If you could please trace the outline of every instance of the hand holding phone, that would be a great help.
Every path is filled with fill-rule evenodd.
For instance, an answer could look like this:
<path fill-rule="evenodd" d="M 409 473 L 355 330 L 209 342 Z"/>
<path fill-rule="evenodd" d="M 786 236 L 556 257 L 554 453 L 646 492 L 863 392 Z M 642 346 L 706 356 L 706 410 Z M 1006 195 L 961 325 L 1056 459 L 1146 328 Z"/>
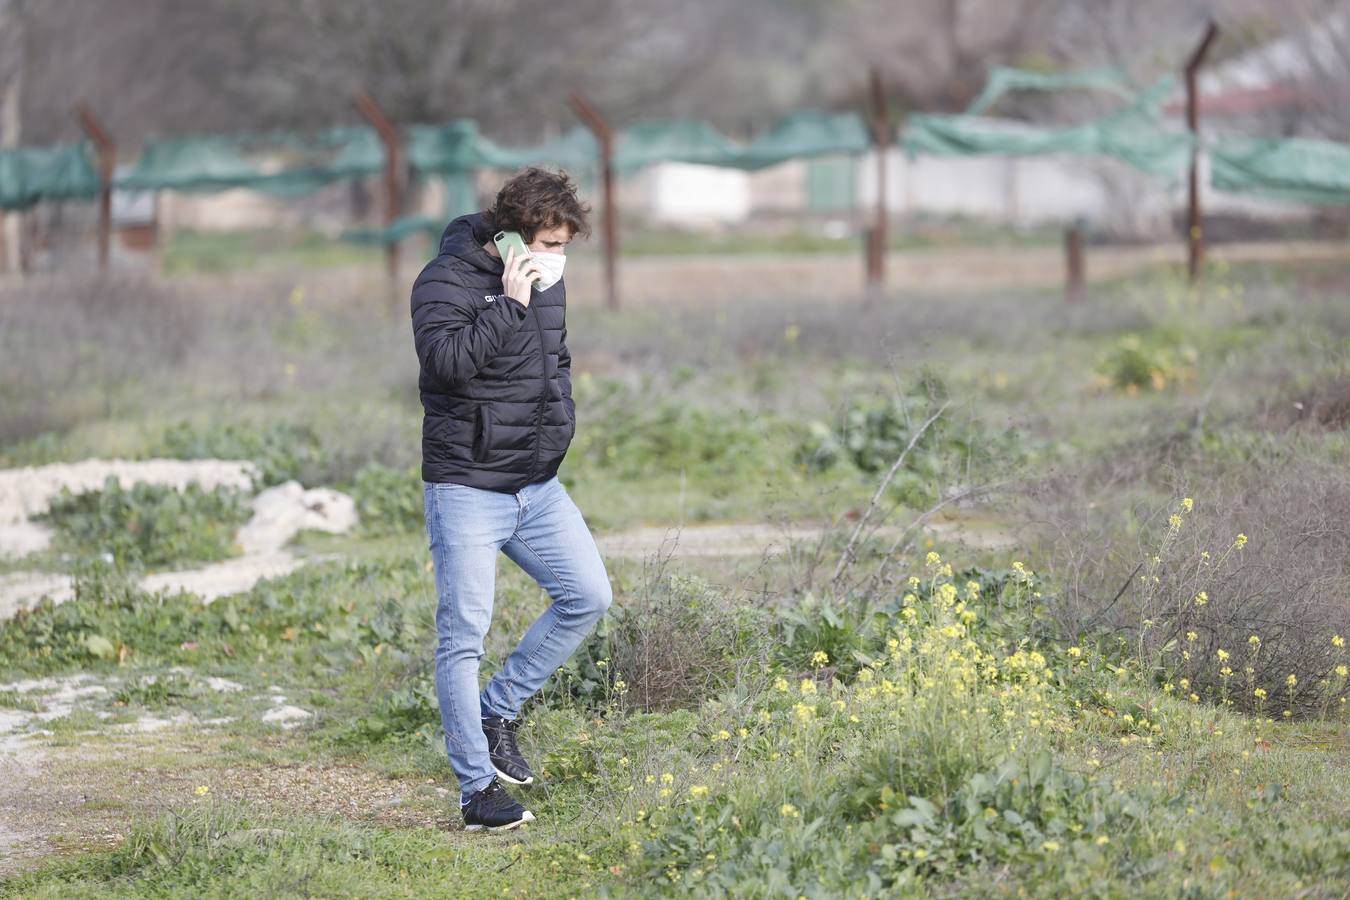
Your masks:
<path fill-rule="evenodd" d="M 499 232 L 494 238 L 494 242 L 502 254 L 504 263 L 503 285 L 506 295 L 528 306 L 530 302 L 532 285 L 542 276 L 542 272 L 517 232 Z"/>

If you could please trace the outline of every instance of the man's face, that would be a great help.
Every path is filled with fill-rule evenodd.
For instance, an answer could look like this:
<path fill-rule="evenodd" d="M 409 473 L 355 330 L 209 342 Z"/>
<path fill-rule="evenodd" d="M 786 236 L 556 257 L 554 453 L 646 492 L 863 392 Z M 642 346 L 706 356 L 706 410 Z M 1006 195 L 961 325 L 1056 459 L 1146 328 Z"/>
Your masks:
<path fill-rule="evenodd" d="M 529 244 L 528 248 L 531 252 L 564 253 L 566 245 L 571 241 L 571 229 L 565 224 L 543 228 L 536 233 L 534 241 Z"/>

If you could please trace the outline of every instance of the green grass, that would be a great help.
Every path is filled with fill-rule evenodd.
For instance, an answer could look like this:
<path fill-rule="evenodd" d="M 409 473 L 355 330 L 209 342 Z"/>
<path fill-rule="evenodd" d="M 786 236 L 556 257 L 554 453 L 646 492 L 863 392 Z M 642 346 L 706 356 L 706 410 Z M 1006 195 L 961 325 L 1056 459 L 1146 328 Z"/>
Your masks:
<path fill-rule="evenodd" d="M 456 896 L 469 889 L 536 897 L 607 890 L 618 895 L 875 895 L 879 892 L 1015 894 L 1220 895 L 1231 889 L 1269 895 L 1303 891 L 1330 896 L 1350 873 L 1350 844 L 1341 825 L 1346 793 L 1345 723 L 1267 725 L 1158 690 L 1145 673 L 1112 651 L 1021 637 L 1038 629 L 1033 594 L 1044 584 L 1018 571 L 944 573 L 940 558 L 919 575 L 913 597 L 845 627 L 858 629 L 847 656 L 804 659 L 794 647 L 829 646 L 826 629 L 793 645 L 768 633 L 748 652 L 765 663 L 765 680 L 716 690 L 691 708 L 649 713 L 628 706 L 627 672 L 609 670 L 607 687 L 596 698 L 549 691 L 530 710 L 522 744 L 544 782 L 527 795 L 539 821 L 507 836 L 474 836 L 427 827 L 401 829 L 230 797 L 233 778 L 249 778 L 248 742 L 203 760 L 144 755 L 136 765 L 194 766 L 209 790 L 139 824 L 117 848 L 56 860 L 4 884 L 8 896 L 225 895 L 306 891 L 327 895 Z M 375 693 L 359 669 L 296 666 L 282 655 L 251 679 L 316 678 L 337 696 L 288 751 L 254 758 L 264 764 L 304 758 L 354 762 L 397 776 L 446 778 L 436 739 L 425 730 L 352 741 L 346 723 Z M 99 726 L 91 710 L 57 721 L 57 737 Z M 390 631 L 389 657 L 419 640 Z"/>

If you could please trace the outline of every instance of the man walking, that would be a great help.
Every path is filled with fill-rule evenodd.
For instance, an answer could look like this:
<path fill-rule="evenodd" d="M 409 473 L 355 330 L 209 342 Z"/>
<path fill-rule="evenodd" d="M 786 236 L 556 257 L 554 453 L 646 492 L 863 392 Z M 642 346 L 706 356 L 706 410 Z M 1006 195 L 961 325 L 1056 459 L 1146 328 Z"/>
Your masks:
<path fill-rule="evenodd" d="M 575 234 L 589 234 L 588 213 L 568 175 L 529 167 L 502 186 L 492 209 L 456 218 L 445 228 L 437 255 L 418 275 L 410 294 L 414 341 L 420 364 L 419 391 L 424 410 L 422 450 L 425 519 L 437 590 L 436 685 L 448 757 L 459 781 L 465 830 L 513 828 L 535 816 L 509 795 L 501 784 L 530 785 L 534 774 L 515 743 L 521 706 L 571 655 L 613 601 L 607 572 L 586 522 L 556 475 L 576 429 L 565 321 L 564 248 Z M 480 692 L 479 666 L 492 616 L 497 555 L 499 550 L 531 575 L 553 600 Z M 501 230 L 519 232 L 531 255 L 499 254 L 492 236 Z"/>

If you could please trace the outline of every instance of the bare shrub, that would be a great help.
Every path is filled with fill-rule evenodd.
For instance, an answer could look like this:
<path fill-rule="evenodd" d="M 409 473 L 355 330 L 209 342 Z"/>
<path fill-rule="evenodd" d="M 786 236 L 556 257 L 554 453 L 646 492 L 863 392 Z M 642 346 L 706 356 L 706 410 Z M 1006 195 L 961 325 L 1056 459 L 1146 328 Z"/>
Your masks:
<path fill-rule="evenodd" d="M 1341 640 L 1350 630 L 1350 473 L 1319 459 L 1291 456 L 1280 460 L 1235 464 L 1202 477 L 1169 473 L 1170 499 L 1145 498 L 1114 504 L 1068 489 L 1062 478 L 1054 491 L 1040 490 L 1039 554 L 1061 585 L 1055 611 L 1071 634 L 1103 628 L 1126 639 L 1144 663 L 1156 668 L 1157 678 L 1189 692 L 1257 713 L 1324 711 L 1345 696 L 1347 652 Z"/>
<path fill-rule="evenodd" d="M 1343 430 L 1350 427 L 1350 375 L 1341 375 L 1317 382 L 1303 389 L 1284 396 L 1258 414 L 1258 422 L 1265 427 L 1276 430 L 1285 430 L 1294 428 L 1331 431 Z"/>
<path fill-rule="evenodd" d="M 609 612 L 608 639 L 611 666 L 627 686 L 626 704 L 644 711 L 659 711 L 696 706 L 734 686 L 744 683 L 762 671 L 769 658 L 768 622 L 760 608 L 735 604 L 718 589 L 698 576 L 664 572 L 668 556 L 658 558 L 645 564 L 641 588 L 622 607 L 615 605 Z"/>

